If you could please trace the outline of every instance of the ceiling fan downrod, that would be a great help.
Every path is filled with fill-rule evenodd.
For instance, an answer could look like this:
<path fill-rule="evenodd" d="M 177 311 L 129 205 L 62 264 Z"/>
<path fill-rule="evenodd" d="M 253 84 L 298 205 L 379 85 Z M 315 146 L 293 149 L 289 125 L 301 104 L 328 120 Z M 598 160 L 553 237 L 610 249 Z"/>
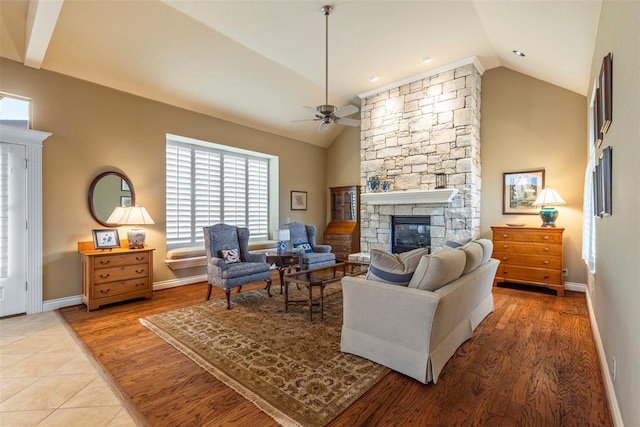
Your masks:
<path fill-rule="evenodd" d="M 325 17 L 325 106 L 328 106 L 328 25 L 329 15 L 331 14 L 333 7 L 330 5 L 325 5 L 320 9 Z"/>

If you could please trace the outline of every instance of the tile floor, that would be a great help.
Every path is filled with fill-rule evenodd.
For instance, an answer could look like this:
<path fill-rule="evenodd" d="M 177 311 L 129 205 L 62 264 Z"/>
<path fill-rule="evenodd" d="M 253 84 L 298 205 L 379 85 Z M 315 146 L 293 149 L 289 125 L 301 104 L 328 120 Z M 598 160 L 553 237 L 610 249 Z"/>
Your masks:
<path fill-rule="evenodd" d="M 111 427 L 137 426 L 126 409 L 66 328 L 64 321 L 56 311 L 32 315 L 0 319 L 0 426 L 57 426 L 72 427 L 76 426 Z"/>

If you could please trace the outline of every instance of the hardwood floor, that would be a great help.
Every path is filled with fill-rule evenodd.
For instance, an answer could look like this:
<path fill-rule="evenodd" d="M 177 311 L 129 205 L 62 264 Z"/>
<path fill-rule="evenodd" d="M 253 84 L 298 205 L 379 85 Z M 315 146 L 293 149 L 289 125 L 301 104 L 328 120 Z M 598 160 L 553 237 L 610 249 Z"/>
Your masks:
<path fill-rule="evenodd" d="M 584 295 L 568 291 L 565 297 L 558 297 L 530 287 L 526 290 L 494 288 L 496 310 L 482 322 L 471 339 L 461 346 L 445 367 L 437 384 L 425 385 L 392 371 L 329 425 L 336 426 L 613 426 L 605 396 Z M 65 319 L 119 390 L 139 424 L 151 426 L 276 426 L 275 422 L 249 402 L 203 370 L 188 358 L 141 325 L 137 318 L 204 301 L 207 289 L 206 283 L 156 291 L 153 299 L 120 303 L 87 313 L 84 305 L 60 309 Z M 213 297 L 222 298 L 224 293 L 215 287 Z M 278 279 L 275 275 L 273 290 L 278 289 Z M 245 293 L 258 285 L 252 285 L 243 289 Z"/>

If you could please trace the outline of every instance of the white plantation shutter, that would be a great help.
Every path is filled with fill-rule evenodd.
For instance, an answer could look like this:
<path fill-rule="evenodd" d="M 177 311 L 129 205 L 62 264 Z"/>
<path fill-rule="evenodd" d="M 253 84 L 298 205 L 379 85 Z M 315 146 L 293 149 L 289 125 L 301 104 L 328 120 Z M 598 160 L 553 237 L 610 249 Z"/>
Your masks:
<path fill-rule="evenodd" d="M 0 144 L 0 278 L 8 278 L 8 258 L 9 232 L 8 228 L 9 220 L 8 206 L 9 196 L 9 152 L 6 144 Z"/>
<path fill-rule="evenodd" d="M 202 227 L 219 223 L 223 223 L 249 228 L 251 240 L 263 240 L 268 238 L 269 186 L 269 159 L 206 147 L 199 144 L 189 144 L 168 139 L 166 151 L 166 214 L 167 222 L 166 229 L 167 249 L 203 245 Z"/>

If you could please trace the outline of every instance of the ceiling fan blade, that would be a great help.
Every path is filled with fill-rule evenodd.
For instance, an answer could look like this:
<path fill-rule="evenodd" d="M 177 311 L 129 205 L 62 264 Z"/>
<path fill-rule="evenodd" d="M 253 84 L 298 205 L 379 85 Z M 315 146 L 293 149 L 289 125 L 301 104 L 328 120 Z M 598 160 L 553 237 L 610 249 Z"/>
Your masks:
<path fill-rule="evenodd" d="M 359 111 L 358 107 L 357 107 L 353 105 L 348 105 L 343 107 L 336 109 L 338 110 L 334 113 L 335 117 L 341 118 L 355 113 Z"/>
<path fill-rule="evenodd" d="M 345 118 L 337 118 L 333 121 L 337 124 L 343 125 L 356 127 L 360 125 L 361 121 L 359 119 Z"/>
<path fill-rule="evenodd" d="M 305 119 L 291 120 L 290 123 L 305 122 L 317 121 L 322 120 L 319 118 L 314 118 L 310 119 Z"/>
<path fill-rule="evenodd" d="M 308 106 L 303 106 L 303 108 L 309 111 L 317 117 L 321 119 L 325 117 L 316 109 L 316 108 Z"/>
<path fill-rule="evenodd" d="M 327 130 L 328 130 L 329 126 L 330 126 L 330 122 L 322 121 L 319 126 L 318 128 L 318 132 L 323 132 Z"/>

